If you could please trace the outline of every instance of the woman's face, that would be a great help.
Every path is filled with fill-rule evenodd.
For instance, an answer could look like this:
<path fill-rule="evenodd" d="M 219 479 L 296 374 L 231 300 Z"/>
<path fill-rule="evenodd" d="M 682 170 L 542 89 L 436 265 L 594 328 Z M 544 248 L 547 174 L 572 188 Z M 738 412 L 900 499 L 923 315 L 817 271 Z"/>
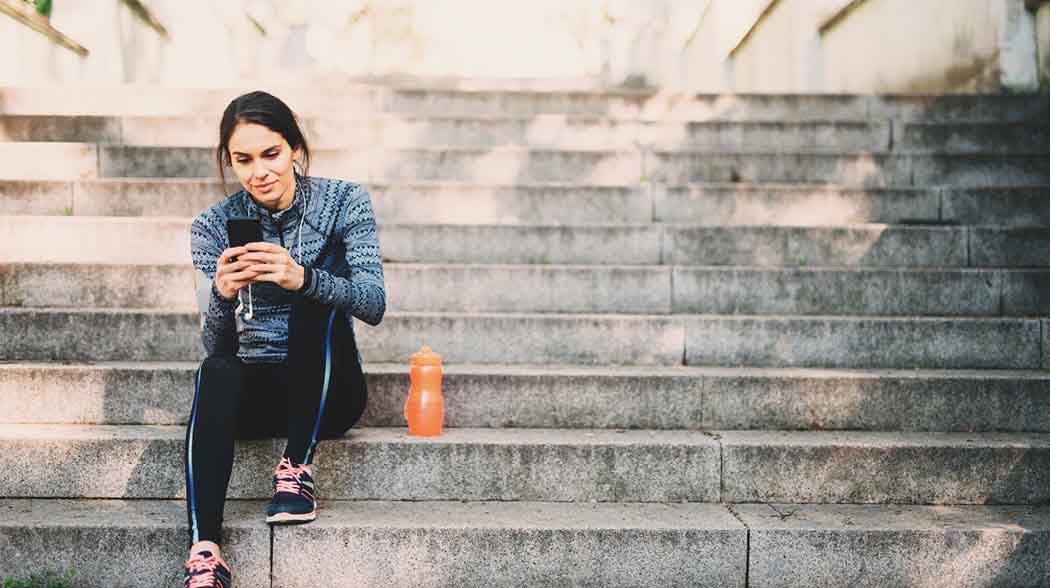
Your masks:
<path fill-rule="evenodd" d="M 274 211 L 286 209 L 293 203 L 295 191 L 295 179 L 293 171 L 293 160 L 300 157 L 302 153 L 301 149 L 292 150 L 282 135 L 262 125 L 245 122 L 239 122 L 230 137 L 227 147 L 231 157 L 231 165 L 241 184 L 260 206 Z"/>

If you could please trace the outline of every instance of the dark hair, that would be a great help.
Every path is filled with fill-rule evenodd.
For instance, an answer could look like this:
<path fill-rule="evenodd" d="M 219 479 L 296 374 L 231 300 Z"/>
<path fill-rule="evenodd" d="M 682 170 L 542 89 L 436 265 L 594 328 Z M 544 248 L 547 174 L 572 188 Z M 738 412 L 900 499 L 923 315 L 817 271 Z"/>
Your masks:
<path fill-rule="evenodd" d="M 280 99 L 264 91 L 255 91 L 236 97 L 225 109 L 220 124 L 218 145 L 216 151 L 216 158 L 224 193 L 226 193 L 224 167 L 232 165 L 228 144 L 235 127 L 242 122 L 260 124 L 281 135 L 292 149 L 301 148 L 303 154 L 302 175 L 307 175 L 309 167 L 310 153 L 306 140 L 301 130 L 298 119 L 289 107 Z"/>

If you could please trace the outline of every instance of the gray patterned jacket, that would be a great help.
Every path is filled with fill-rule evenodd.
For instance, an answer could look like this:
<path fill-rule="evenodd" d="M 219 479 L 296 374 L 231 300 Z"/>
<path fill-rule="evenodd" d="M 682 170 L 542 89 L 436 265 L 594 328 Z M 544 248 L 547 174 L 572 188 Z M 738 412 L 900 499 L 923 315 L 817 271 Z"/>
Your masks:
<path fill-rule="evenodd" d="M 274 214 L 259 206 L 243 188 L 200 214 L 191 224 L 191 253 L 195 271 L 198 306 L 201 314 L 202 342 L 207 355 L 234 354 L 248 363 L 285 361 L 287 354 L 287 324 L 295 294 L 271 283 L 253 284 L 251 290 L 252 320 L 235 312 L 238 302 L 223 299 L 214 285 L 217 257 L 229 246 L 226 224 L 228 218 L 260 218 L 264 240 L 285 247 L 293 258 L 306 268 L 306 280 L 300 295 L 343 309 L 352 329 L 354 316 L 371 325 L 378 325 L 385 312 L 384 277 L 374 215 L 368 191 L 361 185 L 343 180 L 297 175 L 297 188 L 292 206 Z M 248 306 L 248 287 L 240 291 L 240 300 Z M 305 206 L 305 219 L 298 232 Z"/>

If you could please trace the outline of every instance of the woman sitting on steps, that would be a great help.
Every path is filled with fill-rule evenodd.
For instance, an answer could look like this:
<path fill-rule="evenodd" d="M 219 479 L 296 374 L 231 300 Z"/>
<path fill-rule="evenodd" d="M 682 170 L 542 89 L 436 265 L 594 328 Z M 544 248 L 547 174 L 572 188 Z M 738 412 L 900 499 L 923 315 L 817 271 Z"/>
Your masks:
<path fill-rule="evenodd" d="M 287 445 L 272 477 L 273 494 L 265 518 L 271 524 L 308 522 L 316 517 L 316 492 L 311 465 L 319 439 L 341 437 L 360 417 L 366 405 L 367 391 L 351 317 L 377 326 L 385 312 L 384 277 L 370 196 L 363 186 L 348 181 L 308 176 L 309 150 L 294 114 L 283 101 L 265 92 L 252 92 L 234 99 L 225 110 L 220 124 L 217 157 L 220 175 L 225 182 L 224 166 L 232 167 L 243 189 L 205 210 L 191 225 L 191 247 L 202 317 L 202 340 L 207 355 L 196 372 L 194 396 L 187 429 L 184 454 L 191 551 L 183 572 L 186 588 L 231 587 L 231 572 L 220 553 L 224 501 L 232 469 L 234 440 L 287 436 Z M 233 218 L 259 219 L 264 241 L 230 248 L 226 220 Z"/>

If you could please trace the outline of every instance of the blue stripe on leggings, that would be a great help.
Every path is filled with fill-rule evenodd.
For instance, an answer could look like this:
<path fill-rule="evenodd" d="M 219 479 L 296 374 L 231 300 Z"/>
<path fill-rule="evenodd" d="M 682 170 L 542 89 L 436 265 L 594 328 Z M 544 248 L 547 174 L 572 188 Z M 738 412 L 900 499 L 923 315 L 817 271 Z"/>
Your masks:
<path fill-rule="evenodd" d="M 203 368 L 203 364 L 197 371 L 197 375 L 195 383 L 195 392 L 191 412 L 187 445 L 186 464 L 188 486 L 187 491 L 191 520 L 192 542 L 196 544 L 199 540 L 199 531 L 197 520 L 195 493 L 195 484 L 193 476 L 192 459 L 193 433 L 195 429 L 195 423 L 197 419 L 197 413 L 201 374 Z"/>
<path fill-rule="evenodd" d="M 310 464 L 312 455 L 318 442 L 319 429 L 325 405 L 330 383 L 331 367 L 331 340 L 336 312 L 334 307 L 330 312 L 325 343 L 325 367 L 323 387 L 319 406 L 311 441 L 304 458 L 304 464 Z"/>

